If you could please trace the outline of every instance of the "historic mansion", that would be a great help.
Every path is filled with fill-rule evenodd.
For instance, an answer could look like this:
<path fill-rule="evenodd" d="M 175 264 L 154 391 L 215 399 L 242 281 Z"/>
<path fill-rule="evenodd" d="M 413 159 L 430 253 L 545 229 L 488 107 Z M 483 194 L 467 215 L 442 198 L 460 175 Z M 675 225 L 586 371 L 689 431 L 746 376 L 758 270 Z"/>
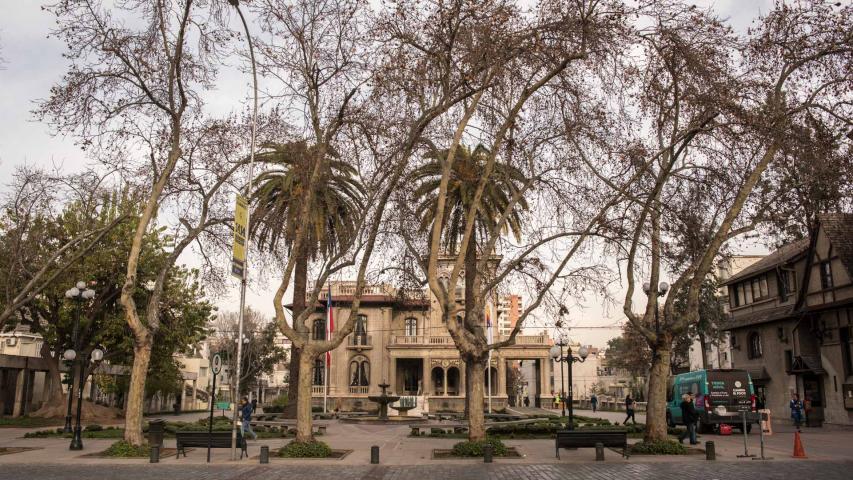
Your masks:
<path fill-rule="evenodd" d="M 332 354 L 327 393 L 324 384 L 326 380 L 325 361 L 322 356 L 316 360 L 313 375 L 314 386 L 312 391 L 314 406 L 322 406 L 325 400 L 327 409 L 345 411 L 375 410 L 377 406 L 366 397 L 381 394 L 378 384 L 389 383 L 389 393 L 416 399 L 417 406 L 410 414 L 425 411 L 462 411 L 464 407 L 465 383 L 465 367 L 442 319 L 437 299 L 426 291 L 408 292 L 404 295 L 396 289 L 387 285 L 366 286 L 362 295 L 360 311 L 353 333 Z M 493 352 L 490 368 L 491 393 L 485 388 L 493 409 L 503 409 L 509 401 L 507 389 L 507 370 L 522 361 L 533 367 L 535 379 L 528 379 L 524 390 L 529 393 L 531 406 L 550 406 L 553 400 L 553 380 L 549 350 L 552 341 L 546 334 L 530 336 L 517 335 L 515 345 Z M 333 282 L 331 286 L 333 314 L 338 326 L 348 318 L 356 282 Z M 322 293 L 315 313 L 310 321 L 312 339 L 324 339 L 325 333 L 327 291 Z M 494 342 L 503 339 L 498 323 L 492 320 Z"/>

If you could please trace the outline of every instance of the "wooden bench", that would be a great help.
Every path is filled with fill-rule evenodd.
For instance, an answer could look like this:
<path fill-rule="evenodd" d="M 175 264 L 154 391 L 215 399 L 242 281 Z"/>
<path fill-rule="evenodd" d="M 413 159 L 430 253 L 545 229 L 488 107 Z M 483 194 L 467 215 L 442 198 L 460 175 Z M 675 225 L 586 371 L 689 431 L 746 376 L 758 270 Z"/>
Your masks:
<path fill-rule="evenodd" d="M 608 448 L 622 448 L 622 455 L 627 458 L 627 431 L 623 430 L 582 431 L 574 430 L 573 431 L 565 430 L 556 432 L 555 444 L 556 448 L 556 457 L 560 459 L 559 448 L 594 448 L 599 443 Z"/>
<path fill-rule="evenodd" d="M 185 448 L 189 447 L 206 448 L 209 446 L 212 448 L 231 448 L 232 436 L 232 431 L 215 431 L 211 433 L 204 431 L 178 431 L 176 434 L 176 447 L 177 451 L 176 458 L 180 457 L 182 451 L 186 457 Z M 244 454 L 248 459 L 247 445 L 239 430 L 237 433 L 237 444 L 241 450 L 241 454 L 240 458 L 242 459 Z"/>

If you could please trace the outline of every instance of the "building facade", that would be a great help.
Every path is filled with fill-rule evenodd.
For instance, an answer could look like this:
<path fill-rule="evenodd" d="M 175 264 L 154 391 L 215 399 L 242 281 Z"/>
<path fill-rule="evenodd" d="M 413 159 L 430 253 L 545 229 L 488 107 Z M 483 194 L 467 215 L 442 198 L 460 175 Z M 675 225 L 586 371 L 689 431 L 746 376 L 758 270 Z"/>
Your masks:
<path fill-rule="evenodd" d="M 501 297 L 497 305 L 497 318 L 498 334 L 508 336 L 515 327 L 523 310 L 522 298 L 518 295 L 510 294 Z"/>
<path fill-rule="evenodd" d="M 323 355 L 314 361 L 312 395 L 315 406 L 325 406 L 326 410 L 355 411 L 375 411 L 378 405 L 368 400 L 368 396 L 381 394 L 380 384 L 389 384 L 388 390 L 395 395 L 412 397 L 417 406 L 410 414 L 422 411 L 463 411 L 465 395 L 465 366 L 443 320 L 437 300 L 426 291 L 401 292 L 387 285 L 372 285 L 365 288 L 354 330 L 342 344 L 331 353 L 331 363 L 326 381 L 326 363 Z M 507 371 L 515 361 L 522 360 L 534 370 L 537 395 L 531 405 L 550 406 L 553 399 L 550 395 L 551 363 L 548 353 L 550 342 L 546 335 L 517 335 L 515 345 L 493 352 L 487 382 L 492 388 L 485 391 L 493 409 L 502 409 L 508 404 Z M 356 282 L 333 282 L 331 286 L 333 315 L 337 324 L 342 323 L 348 319 Z M 325 308 L 328 292 L 322 292 L 317 309 L 309 320 L 312 339 L 322 340 L 325 336 L 326 316 Z M 499 331 L 497 323 L 492 323 L 494 341 L 506 338 Z"/>
<path fill-rule="evenodd" d="M 724 369 L 732 367 L 731 358 L 731 346 L 727 335 L 723 335 L 719 342 L 705 341 L 698 336 L 694 337 L 688 353 L 689 371 L 704 369 Z M 723 260 L 718 264 L 716 277 L 719 284 L 724 284 L 729 278 L 762 259 L 765 255 L 733 255 Z M 730 313 L 728 289 L 722 285 L 719 289 L 719 295 L 723 302 L 723 309 L 726 315 Z M 715 328 L 721 328 L 717 324 Z"/>
<path fill-rule="evenodd" d="M 853 214 L 829 214 L 821 215 L 809 238 L 788 244 L 729 278 L 724 284 L 728 289 L 731 312 L 728 325 L 734 368 L 744 368 L 750 372 L 758 394 L 779 420 L 789 417 L 788 402 L 794 392 L 810 404 L 809 423 L 813 425 L 827 424 L 850 427 L 853 423 L 853 282 Z"/>

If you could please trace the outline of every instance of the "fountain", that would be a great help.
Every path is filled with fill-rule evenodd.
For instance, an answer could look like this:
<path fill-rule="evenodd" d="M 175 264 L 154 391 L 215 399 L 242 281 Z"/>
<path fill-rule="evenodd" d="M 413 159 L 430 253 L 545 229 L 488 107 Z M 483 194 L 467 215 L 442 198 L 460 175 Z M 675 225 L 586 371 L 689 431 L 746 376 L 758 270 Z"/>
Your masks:
<path fill-rule="evenodd" d="M 379 410 L 378 421 L 388 421 L 388 405 L 400 399 L 400 396 L 387 395 L 386 390 L 390 385 L 386 383 L 382 383 L 378 385 L 382 390 L 381 396 L 368 396 L 368 400 L 379 404 Z"/>

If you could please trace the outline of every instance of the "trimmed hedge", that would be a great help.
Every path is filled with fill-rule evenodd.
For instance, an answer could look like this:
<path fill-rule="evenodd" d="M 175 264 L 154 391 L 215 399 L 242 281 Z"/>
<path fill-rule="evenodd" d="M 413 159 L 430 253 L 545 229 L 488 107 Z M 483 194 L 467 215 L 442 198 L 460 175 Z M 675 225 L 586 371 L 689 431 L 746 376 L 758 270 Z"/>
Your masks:
<path fill-rule="evenodd" d="M 644 442 L 640 442 L 635 444 L 630 447 L 631 454 L 648 455 L 686 455 L 688 452 L 687 448 L 679 442 L 671 440 L 664 440 L 666 441 Z"/>
<path fill-rule="evenodd" d="M 507 448 L 501 440 L 493 437 L 489 437 L 481 441 L 470 441 L 460 442 L 454 445 L 452 449 L 452 455 L 462 457 L 483 457 L 483 447 L 489 444 L 492 446 L 493 456 L 505 456 L 507 453 Z"/>
<path fill-rule="evenodd" d="M 288 458 L 326 458 L 332 455 L 332 449 L 325 443 L 320 441 L 306 442 L 299 442 L 293 441 L 278 450 L 278 456 Z"/>

